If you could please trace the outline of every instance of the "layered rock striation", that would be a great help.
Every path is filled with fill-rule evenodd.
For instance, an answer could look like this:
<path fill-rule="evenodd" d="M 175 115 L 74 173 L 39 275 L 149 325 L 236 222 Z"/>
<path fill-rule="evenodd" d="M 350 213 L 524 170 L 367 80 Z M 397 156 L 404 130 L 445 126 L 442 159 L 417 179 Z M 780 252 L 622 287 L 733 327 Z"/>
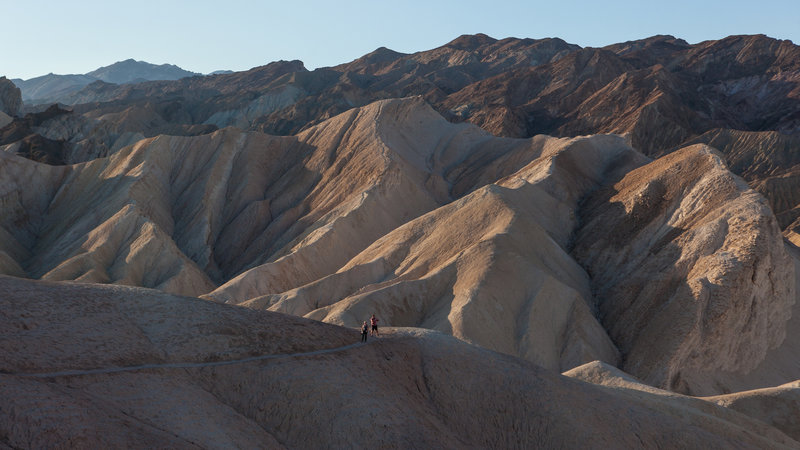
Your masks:
<path fill-rule="evenodd" d="M 704 145 L 695 145 L 670 154 L 628 173 L 616 183 L 593 194 L 587 201 L 572 253 L 590 274 L 602 322 L 623 354 L 623 369 L 650 384 L 685 393 L 710 393 L 725 389 L 724 371 L 745 373 L 755 368 L 767 352 L 783 342 L 791 307 L 795 301 L 794 271 L 790 259 L 783 246 L 780 231 L 765 199 L 747 187 L 743 180 L 728 171 L 719 153 Z"/>

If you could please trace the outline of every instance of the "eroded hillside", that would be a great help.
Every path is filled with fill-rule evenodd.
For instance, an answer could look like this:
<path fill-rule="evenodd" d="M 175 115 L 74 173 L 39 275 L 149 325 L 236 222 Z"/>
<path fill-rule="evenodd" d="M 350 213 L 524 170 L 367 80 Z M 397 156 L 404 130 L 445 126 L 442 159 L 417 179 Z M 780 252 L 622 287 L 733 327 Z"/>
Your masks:
<path fill-rule="evenodd" d="M 789 310 L 795 302 L 795 278 L 774 216 L 763 198 L 727 169 L 720 154 L 705 146 L 688 147 L 651 162 L 616 135 L 563 139 L 541 136 L 529 139 L 497 138 L 469 124 L 450 124 L 418 97 L 383 101 L 348 111 L 290 138 L 229 129 L 197 137 L 162 136 L 142 140 L 111 155 L 85 163 L 55 167 L 4 154 L 0 175 L 5 187 L 3 273 L 47 280 L 126 284 L 307 317 L 354 328 L 374 312 L 388 325 L 429 328 L 560 371 L 596 360 L 617 365 L 652 384 L 684 392 L 712 394 L 729 391 L 730 376 L 715 372 L 747 373 L 784 341 Z"/>
<path fill-rule="evenodd" d="M 373 342 L 359 346 L 356 331 L 280 314 L 234 307 L 137 288 L 28 281 L 0 276 L 4 307 L 0 348 L 5 356 L 0 365 L 0 442 L 12 448 L 61 446 L 96 447 L 140 445 L 178 448 L 239 447 L 282 448 L 378 445 L 384 447 L 572 447 L 590 444 L 614 447 L 661 446 L 763 448 L 796 448 L 795 429 L 774 426 L 711 402 L 632 390 L 614 390 L 566 378 L 524 361 L 475 347 L 437 333 L 416 329 L 398 329 Z"/>
<path fill-rule="evenodd" d="M 132 442 L 153 446 L 288 447 L 359 446 L 366 441 L 399 447 L 576 447 L 591 441 L 607 446 L 797 448 L 797 382 L 800 378 L 800 279 L 798 163 L 798 46 L 762 36 L 738 36 L 693 45 L 665 36 L 586 50 L 558 41 L 465 36 L 427 53 L 402 54 L 383 48 L 350 63 L 308 72 L 299 61 L 275 63 L 245 72 L 125 85 L 93 84 L 74 94 L 69 107 L 19 108 L 20 92 L 0 78 L 0 323 L 1 370 L 0 446 L 125 446 Z M 355 330 L 374 313 L 380 318 L 382 337 L 360 346 Z M 365 408 L 360 399 L 379 399 Z"/>

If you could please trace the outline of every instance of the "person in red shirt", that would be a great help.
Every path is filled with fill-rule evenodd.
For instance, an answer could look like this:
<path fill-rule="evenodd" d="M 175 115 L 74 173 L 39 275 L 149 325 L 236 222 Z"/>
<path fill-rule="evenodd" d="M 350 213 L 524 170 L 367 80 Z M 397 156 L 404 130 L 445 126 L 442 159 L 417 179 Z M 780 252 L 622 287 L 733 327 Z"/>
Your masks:
<path fill-rule="evenodd" d="M 378 327 L 378 323 L 379 319 L 373 314 L 370 319 L 371 325 L 371 330 L 370 335 L 372 335 L 379 336 Z"/>

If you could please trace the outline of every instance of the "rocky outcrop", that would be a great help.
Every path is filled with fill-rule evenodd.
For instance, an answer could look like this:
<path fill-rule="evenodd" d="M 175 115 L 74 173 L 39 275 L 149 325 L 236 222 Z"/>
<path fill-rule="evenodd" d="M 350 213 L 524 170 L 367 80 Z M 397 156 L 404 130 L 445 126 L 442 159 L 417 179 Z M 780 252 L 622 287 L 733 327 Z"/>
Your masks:
<path fill-rule="evenodd" d="M 376 311 L 386 323 L 398 326 L 420 326 L 437 329 L 496 350 L 524 357 L 550 368 L 563 369 L 597 358 L 615 362 L 617 353 L 593 317 L 591 296 L 586 276 L 565 251 L 575 207 L 582 195 L 602 180 L 607 169 L 623 170 L 626 164 L 639 164 L 641 156 L 626 146 L 622 138 L 602 137 L 570 141 L 545 138 L 518 142 L 499 141 L 494 147 L 472 128 L 449 125 L 416 99 L 380 103 L 375 120 L 373 106 L 360 112 L 351 128 L 363 130 L 358 142 L 371 142 L 366 148 L 341 146 L 339 152 L 358 151 L 350 160 L 363 167 L 376 156 L 371 149 L 376 143 L 390 163 L 391 176 L 375 178 L 362 195 L 339 206 L 266 262 L 239 275 L 208 295 L 212 299 L 305 316 L 354 327 Z M 434 209 L 439 202 L 479 187 L 487 175 L 509 179 L 498 186 L 486 186 L 413 221 L 413 217 Z M 320 128 L 300 136 L 309 144 L 325 135 Z M 481 160 L 481 171 L 470 165 Z M 552 211 L 542 217 L 534 211 Z M 465 161 L 458 161 L 466 153 L 472 155 Z"/>
<path fill-rule="evenodd" d="M 764 199 L 726 169 L 720 154 L 705 146 L 697 145 L 673 153 L 627 174 L 620 181 L 593 195 L 582 212 L 583 224 L 578 232 L 573 254 L 589 273 L 598 304 L 600 319 L 625 358 L 622 369 L 653 385 L 684 393 L 713 393 L 725 389 L 725 376 L 720 371 L 745 373 L 755 368 L 770 349 L 783 343 L 790 309 L 795 300 L 794 273 L 774 217 Z"/>
<path fill-rule="evenodd" d="M 716 129 L 707 132 L 689 141 L 689 144 L 701 143 L 706 144 L 718 150 L 723 154 L 730 169 L 744 178 L 752 188 L 766 197 L 778 220 L 779 225 L 791 240 L 797 225 L 795 221 L 800 217 L 800 197 L 797 193 L 798 181 L 800 173 L 800 155 L 796 150 L 800 145 L 800 137 L 773 131 L 750 132 L 726 129 Z"/>
<path fill-rule="evenodd" d="M 26 114 L 24 118 L 15 118 L 0 129 L 0 150 L 18 155 L 36 161 L 52 165 L 60 165 L 65 164 L 66 143 L 62 140 L 52 139 L 37 133 L 36 129 L 44 123 L 64 115 L 68 115 L 69 111 L 61 109 L 57 105 L 53 105 L 43 112 Z"/>
<path fill-rule="evenodd" d="M 419 100 L 378 104 L 361 112 L 354 110 L 297 139 L 248 134 L 231 129 L 196 138 L 164 137 L 142 141 L 108 157 L 68 168 L 69 178 L 60 180 L 59 196 L 48 200 L 47 210 L 31 209 L 39 226 L 36 240 L 26 244 L 30 256 L 16 262 L 34 276 L 60 280 L 71 279 L 167 287 L 171 292 L 198 295 L 212 290 L 209 280 L 224 281 L 246 268 L 274 260 L 273 267 L 304 273 L 309 281 L 339 267 L 375 239 L 409 219 L 431 210 L 450 197 L 441 181 L 425 188 L 429 175 L 412 165 L 418 163 L 417 147 L 403 148 L 409 155 L 386 157 L 375 127 L 381 117 L 417 111 L 424 115 L 409 114 L 408 120 L 435 120 L 434 131 L 445 125 L 444 132 L 432 135 L 430 139 L 455 139 L 457 135 L 477 133 L 472 127 L 449 125 Z M 285 274 L 273 279 L 287 290 L 308 281 Z M 0 168 L 1 173 L 20 164 L 33 167 L 9 156 Z M 26 189 L 21 182 L 6 186 L 12 194 Z M 394 205 L 392 212 L 379 212 L 388 204 Z M 314 257 L 318 251 L 331 252 L 325 257 Z M 6 227 L 15 228 L 12 213 Z M 302 242 L 301 251 L 289 251 Z M 292 257 L 277 261 L 283 253 Z M 343 184 L 340 179 L 350 179 L 353 183 Z M 148 244 L 148 236 L 159 244 Z"/>
<path fill-rule="evenodd" d="M 600 444 L 611 447 L 703 447 L 796 448 L 797 442 L 769 425 L 708 402 L 671 404 L 654 395 L 634 396 L 566 378 L 521 360 L 475 347 L 440 334 L 416 329 L 400 329 L 359 346 L 357 331 L 281 314 L 250 310 L 136 288 L 26 281 L 0 276 L 0 288 L 4 293 L 4 313 L 0 317 L 0 349 L 5 357 L 0 362 L 0 437 L 8 447 L 46 447 L 66 443 L 90 447 L 152 446 L 157 447 L 290 447 L 295 448 L 385 446 L 414 447 L 580 447 Z"/>
<path fill-rule="evenodd" d="M 800 68 L 797 63 L 800 48 L 789 41 L 781 41 L 762 36 L 737 36 L 690 45 L 667 35 L 596 49 L 587 48 L 571 53 L 566 57 L 541 66 L 511 71 L 472 84 L 449 96 L 441 105 L 459 116 L 495 133 L 515 132 L 514 136 L 528 136 L 539 133 L 567 136 L 610 132 L 630 134 L 634 147 L 652 155 L 659 155 L 710 129 L 722 127 L 748 131 L 774 130 L 789 134 L 798 132 L 797 109 Z M 489 113 L 499 108 L 506 112 L 501 116 Z"/>
<path fill-rule="evenodd" d="M 12 117 L 18 114 L 22 104 L 21 92 L 13 83 L 5 77 L 0 77 L 0 112 Z"/>
<path fill-rule="evenodd" d="M 153 101 L 172 113 L 160 115 L 173 125 L 215 124 L 221 127 L 230 125 L 274 134 L 289 135 L 357 106 L 363 106 L 380 99 L 420 95 L 433 103 L 473 82 L 513 68 L 542 64 L 559 58 L 578 47 L 557 39 L 510 39 L 496 40 L 485 36 L 474 39 L 464 36 L 440 48 L 408 55 L 381 49 L 349 63 L 308 72 L 300 61 L 280 61 L 243 72 L 203 77 L 192 77 L 170 82 L 157 81 L 132 85 L 117 85 L 101 82 L 90 83 L 81 91 L 48 99 L 71 105 L 86 104 L 75 111 L 104 111 L 99 116 L 127 109 L 140 110 Z"/>

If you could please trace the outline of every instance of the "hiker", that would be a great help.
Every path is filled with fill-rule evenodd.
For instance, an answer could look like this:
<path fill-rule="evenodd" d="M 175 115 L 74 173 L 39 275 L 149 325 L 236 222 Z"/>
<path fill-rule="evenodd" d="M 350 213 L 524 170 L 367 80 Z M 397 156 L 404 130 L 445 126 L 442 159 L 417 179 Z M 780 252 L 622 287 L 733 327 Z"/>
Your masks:
<path fill-rule="evenodd" d="M 364 321 L 361 329 L 362 339 L 361 337 L 361 342 L 367 342 L 368 325 L 366 321 Z"/>
<path fill-rule="evenodd" d="M 370 320 L 371 324 L 371 330 L 370 334 L 373 335 L 379 336 L 378 327 L 378 323 L 379 319 L 373 314 Z"/>

